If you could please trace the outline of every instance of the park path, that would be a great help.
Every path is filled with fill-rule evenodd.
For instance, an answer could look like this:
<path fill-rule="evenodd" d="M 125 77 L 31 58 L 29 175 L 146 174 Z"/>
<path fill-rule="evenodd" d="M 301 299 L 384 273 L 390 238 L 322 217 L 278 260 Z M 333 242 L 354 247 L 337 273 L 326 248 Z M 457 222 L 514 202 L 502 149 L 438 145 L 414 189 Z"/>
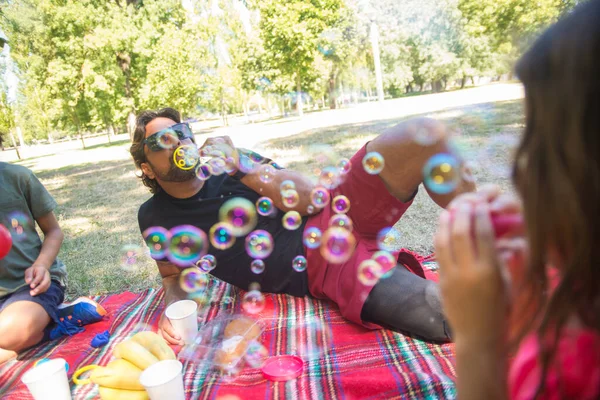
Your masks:
<path fill-rule="evenodd" d="M 381 105 L 377 102 L 365 103 L 342 109 L 307 113 L 300 119 L 296 117 L 250 124 L 240 124 L 227 127 L 216 128 L 208 133 L 200 133 L 197 141 L 201 144 L 204 138 L 229 134 L 236 146 L 255 149 L 267 140 L 294 135 L 310 130 L 331 127 L 339 125 L 400 118 L 418 114 L 425 115 L 447 109 L 523 98 L 524 94 L 522 85 L 517 83 L 497 83 L 489 85 L 443 93 L 422 95 L 384 101 Z M 131 160 L 128 152 L 129 144 L 108 147 L 102 145 L 107 143 L 106 135 L 87 139 L 86 144 L 92 148 L 82 151 L 80 140 L 75 140 L 58 144 L 31 146 L 21 149 L 24 160 L 22 164 L 36 171 L 61 168 L 71 165 L 108 161 Z M 0 151 L 0 161 L 17 161 L 16 152 L 12 151 Z M 127 135 L 118 135 L 115 140 L 127 140 Z"/>

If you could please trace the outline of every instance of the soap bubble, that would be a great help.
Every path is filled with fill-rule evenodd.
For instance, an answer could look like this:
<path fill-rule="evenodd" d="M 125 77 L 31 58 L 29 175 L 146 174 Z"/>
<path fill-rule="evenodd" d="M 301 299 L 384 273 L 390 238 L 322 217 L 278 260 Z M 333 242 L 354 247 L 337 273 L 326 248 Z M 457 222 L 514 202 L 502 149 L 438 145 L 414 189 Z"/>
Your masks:
<path fill-rule="evenodd" d="M 270 233 L 264 230 L 257 230 L 252 232 L 247 236 L 245 241 L 247 254 L 251 257 L 257 259 L 264 259 L 268 257 L 272 252 L 274 247 L 274 242 L 272 237 Z"/>
<path fill-rule="evenodd" d="M 317 208 L 324 208 L 328 204 L 330 200 L 330 196 L 329 192 L 326 188 L 322 187 L 315 187 L 311 192 L 311 203 Z"/>
<path fill-rule="evenodd" d="M 26 232 L 30 225 L 31 221 L 29 217 L 24 213 L 20 211 L 13 211 L 8 215 L 9 227 L 13 240 L 20 240 L 26 238 Z"/>
<path fill-rule="evenodd" d="M 362 163 L 365 171 L 369 174 L 374 175 L 379 174 L 383 170 L 384 166 L 384 158 L 380 153 L 376 152 L 368 152 L 363 158 Z"/>
<path fill-rule="evenodd" d="M 225 165 L 224 169 L 227 174 L 230 174 L 237 170 L 237 165 L 235 159 L 232 157 L 226 157 L 225 160 Z"/>
<path fill-rule="evenodd" d="M 342 181 L 340 170 L 336 167 L 332 166 L 325 166 L 321 171 L 319 177 L 319 184 L 324 187 L 330 190 L 336 188 Z"/>
<path fill-rule="evenodd" d="M 314 210 L 314 206 L 313 205 L 309 205 L 307 208 L 307 213 L 309 214 L 313 214 Z"/>
<path fill-rule="evenodd" d="M 401 240 L 401 235 L 399 231 L 392 227 L 385 227 L 378 233 L 377 238 L 378 247 L 382 250 L 389 251 L 394 251 L 396 250 L 401 246 L 397 243 Z"/>
<path fill-rule="evenodd" d="M 195 170 L 197 178 L 203 181 L 207 180 L 211 177 L 212 173 L 212 168 L 210 164 L 201 164 Z"/>
<path fill-rule="evenodd" d="M 331 227 L 338 227 L 346 229 L 350 231 L 354 230 L 353 229 L 353 223 L 351 219 L 345 214 L 335 214 L 330 218 L 329 225 Z"/>
<path fill-rule="evenodd" d="M 188 293 L 194 293 L 201 292 L 205 290 L 208 284 L 208 276 L 197 268 L 193 267 L 184 269 L 181 273 L 179 279 L 181 289 Z"/>
<path fill-rule="evenodd" d="M 181 267 L 192 265 L 208 252 L 208 239 L 202 230 L 192 225 L 183 225 L 170 229 L 171 238 L 167 258 L 173 263 Z"/>
<path fill-rule="evenodd" d="M 233 230 L 230 224 L 224 222 L 220 222 L 212 226 L 209 232 L 209 236 L 211 244 L 216 248 L 222 250 L 228 249 L 235 243 L 236 239 L 233 234 Z"/>
<path fill-rule="evenodd" d="M 257 213 L 263 216 L 268 216 L 272 215 L 275 211 L 275 208 L 272 200 L 268 197 L 262 197 L 257 200 L 256 205 Z"/>
<path fill-rule="evenodd" d="M 347 229 L 336 227 L 329 227 L 322 236 L 322 244 L 320 248 L 321 255 L 329 262 L 337 264 L 347 261 L 353 254 L 356 244 L 356 240 L 353 234 Z"/>
<path fill-rule="evenodd" d="M 301 255 L 298 255 L 293 259 L 292 264 L 293 269 L 298 272 L 302 272 L 306 270 L 307 265 L 307 261 L 305 257 Z"/>
<path fill-rule="evenodd" d="M 243 310 L 249 314 L 258 314 L 264 309 L 265 305 L 265 299 L 263 295 L 260 291 L 256 290 L 252 290 L 243 295 L 242 306 Z"/>
<path fill-rule="evenodd" d="M 339 195 L 333 198 L 332 205 L 333 211 L 336 213 L 340 213 L 344 214 L 348 212 L 350 208 L 350 201 L 346 196 L 342 195 Z"/>
<path fill-rule="evenodd" d="M 256 214 L 256 210 L 254 204 L 245 198 L 237 197 L 236 198 L 226 201 L 221 207 L 219 211 L 219 221 L 228 223 L 232 229 L 232 233 L 236 236 L 243 236 L 250 232 L 256 226 L 258 218 Z"/>
<path fill-rule="evenodd" d="M 303 242 L 306 247 L 310 249 L 316 249 L 321 245 L 322 233 L 320 229 L 314 226 L 306 229 L 303 234 Z"/>
<path fill-rule="evenodd" d="M 122 269 L 128 272 L 133 271 L 143 253 L 141 248 L 136 245 L 124 245 L 121 250 L 121 261 L 120 265 Z"/>
<path fill-rule="evenodd" d="M 212 174 L 216 176 L 223 174 L 225 171 L 226 166 L 226 162 L 224 158 L 216 157 L 209 160 L 208 163 L 212 168 Z"/>
<path fill-rule="evenodd" d="M 333 346 L 333 335 L 329 324 L 318 318 L 309 316 L 291 324 L 293 332 L 288 337 L 288 346 L 292 347 L 286 352 L 299 356 L 306 362 L 316 361 L 324 357 Z"/>
<path fill-rule="evenodd" d="M 370 259 L 366 259 L 360 263 L 358 268 L 357 275 L 359 282 L 366 286 L 373 286 L 378 282 L 381 277 L 383 273 L 382 268 L 380 264 L 374 260 Z"/>
<path fill-rule="evenodd" d="M 424 183 L 428 189 L 437 194 L 447 194 L 453 192 L 460 181 L 460 166 L 458 160 L 452 155 L 443 153 L 439 153 L 429 159 L 423 169 L 424 179 Z"/>
<path fill-rule="evenodd" d="M 378 263 L 382 268 L 383 273 L 382 278 L 387 278 L 388 272 L 390 275 L 394 268 L 398 264 L 396 259 L 391 253 L 382 250 L 375 253 L 371 258 Z"/>
<path fill-rule="evenodd" d="M 203 272 L 208 273 L 214 269 L 217 265 L 217 262 L 216 257 L 210 254 L 207 254 L 198 261 L 197 260 L 196 266 Z"/>
<path fill-rule="evenodd" d="M 251 271 L 255 274 L 260 274 L 264 272 L 265 268 L 265 264 L 263 260 L 260 259 L 256 259 L 252 261 L 250 265 Z"/>
<path fill-rule="evenodd" d="M 268 164 L 263 164 L 258 168 L 258 172 L 259 178 L 263 183 L 268 183 L 272 181 L 276 172 L 276 170 L 272 165 Z"/>
<path fill-rule="evenodd" d="M 294 182 L 291 180 L 284 180 L 280 185 L 280 192 L 283 193 L 290 190 L 296 190 L 296 186 Z"/>
<path fill-rule="evenodd" d="M 412 137 L 415 142 L 423 146 L 429 146 L 439 141 L 440 137 L 440 133 L 433 128 L 431 129 L 426 129 L 425 127 L 419 126 L 413 132 Z"/>
<path fill-rule="evenodd" d="M 269 356 L 268 350 L 259 342 L 255 340 L 251 340 L 248 344 L 247 350 L 244 356 L 245 361 L 253 368 L 261 368 L 264 364 L 266 360 Z"/>
<path fill-rule="evenodd" d="M 168 250 L 169 245 L 170 241 L 170 234 L 168 230 L 162 227 L 154 226 L 156 227 L 149 227 L 143 232 L 143 236 L 147 245 L 149 249 L 150 255 L 153 259 L 157 260 L 161 260 L 165 257 Z"/>
<path fill-rule="evenodd" d="M 295 190 L 287 190 L 289 191 L 282 192 L 282 202 L 284 206 L 288 208 L 292 208 L 298 205 L 300 199 L 299 196 L 298 192 Z"/>
<path fill-rule="evenodd" d="M 297 211 L 290 211 L 283 215 L 282 222 L 284 228 L 290 230 L 295 230 L 299 228 L 302 223 L 302 219 L 300 215 Z"/>
<path fill-rule="evenodd" d="M 347 158 L 343 158 L 339 160 L 337 164 L 337 167 L 342 174 L 346 174 L 350 172 L 352 166 L 350 160 L 347 159 Z"/>

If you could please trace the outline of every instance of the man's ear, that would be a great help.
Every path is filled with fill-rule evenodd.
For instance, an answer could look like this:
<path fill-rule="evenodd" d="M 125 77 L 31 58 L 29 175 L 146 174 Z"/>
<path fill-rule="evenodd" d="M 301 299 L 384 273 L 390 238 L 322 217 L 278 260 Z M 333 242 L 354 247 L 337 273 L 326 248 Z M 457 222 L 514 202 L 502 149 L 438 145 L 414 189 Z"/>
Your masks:
<path fill-rule="evenodd" d="M 142 163 L 141 162 L 140 167 L 144 175 L 151 179 L 155 179 L 155 174 L 152 169 L 150 165 L 147 163 Z"/>

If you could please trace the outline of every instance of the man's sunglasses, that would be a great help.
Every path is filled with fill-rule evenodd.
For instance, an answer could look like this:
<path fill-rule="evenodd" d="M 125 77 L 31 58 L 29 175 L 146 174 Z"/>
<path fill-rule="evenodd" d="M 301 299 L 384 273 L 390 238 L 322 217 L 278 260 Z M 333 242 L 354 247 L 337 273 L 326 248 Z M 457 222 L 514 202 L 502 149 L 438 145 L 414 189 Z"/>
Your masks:
<path fill-rule="evenodd" d="M 153 134 L 144 139 L 142 143 L 146 144 L 148 146 L 149 150 L 154 152 L 166 149 L 175 149 L 181 140 L 188 139 L 195 143 L 194 136 L 188 123 L 178 123 Z"/>

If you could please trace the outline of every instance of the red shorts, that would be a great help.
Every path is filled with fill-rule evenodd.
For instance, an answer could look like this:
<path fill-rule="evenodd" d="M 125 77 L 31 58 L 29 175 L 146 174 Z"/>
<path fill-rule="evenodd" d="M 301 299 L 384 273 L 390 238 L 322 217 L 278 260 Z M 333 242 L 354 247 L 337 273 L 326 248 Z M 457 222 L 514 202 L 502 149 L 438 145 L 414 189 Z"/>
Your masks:
<path fill-rule="evenodd" d="M 362 321 L 361 316 L 362 308 L 373 286 L 365 286 L 357 279 L 358 267 L 363 260 L 371 258 L 373 254 L 379 250 L 377 243 L 377 234 L 384 228 L 393 226 L 413 202 L 403 203 L 390 194 L 379 176 L 369 174 L 363 169 L 362 160 L 366 153 L 366 144 L 351 159 L 352 167 L 342 184 L 330 191 L 331 197 L 343 194 L 350 200 L 350 209 L 347 214 L 353 222 L 356 247 L 351 257 L 343 264 L 333 264 L 323 258 L 318 249 L 305 249 L 307 260 L 308 283 L 310 292 L 315 298 L 329 299 L 335 302 L 346 319 L 371 329 L 379 329 L 377 325 Z M 327 229 L 331 217 L 334 213 L 330 204 L 318 214 L 309 218 L 305 229 L 315 226 L 323 232 Z M 424 273 L 419 262 L 410 254 L 397 251 L 393 255 L 412 272 L 424 277 Z"/>

